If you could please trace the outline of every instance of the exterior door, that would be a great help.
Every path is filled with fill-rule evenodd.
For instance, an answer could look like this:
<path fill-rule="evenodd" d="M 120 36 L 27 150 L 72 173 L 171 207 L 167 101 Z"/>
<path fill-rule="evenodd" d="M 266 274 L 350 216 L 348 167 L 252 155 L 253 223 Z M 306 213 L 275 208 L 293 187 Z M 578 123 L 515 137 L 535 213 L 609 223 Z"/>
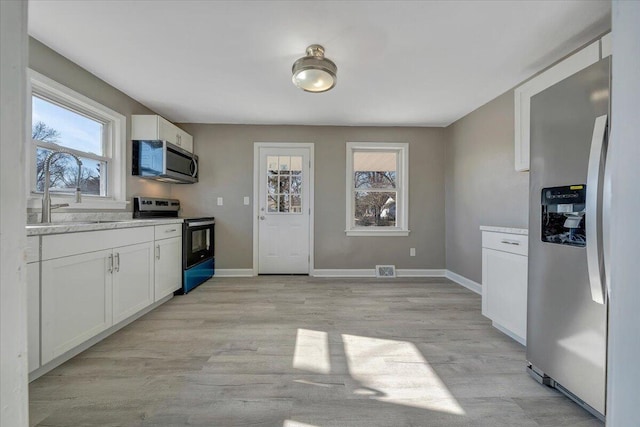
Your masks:
<path fill-rule="evenodd" d="M 258 274 L 308 274 L 310 263 L 310 181 L 310 148 L 291 148 L 259 147 L 258 188 Z"/>

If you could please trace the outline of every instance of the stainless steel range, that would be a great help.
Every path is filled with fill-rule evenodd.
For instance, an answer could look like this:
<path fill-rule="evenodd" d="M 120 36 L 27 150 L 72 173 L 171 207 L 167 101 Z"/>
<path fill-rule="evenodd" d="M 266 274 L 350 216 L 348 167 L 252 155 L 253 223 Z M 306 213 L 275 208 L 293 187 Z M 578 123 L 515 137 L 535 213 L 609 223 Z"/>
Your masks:
<path fill-rule="evenodd" d="M 215 217 L 200 217 L 198 218 L 185 218 L 183 223 L 182 262 L 183 270 L 182 289 L 175 293 L 179 294 L 185 294 L 212 277 L 215 272 L 215 250 L 214 235 Z M 179 218 L 180 202 L 176 199 L 170 199 L 143 197 L 133 197 L 133 217 L 138 219 L 161 218 Z"/>

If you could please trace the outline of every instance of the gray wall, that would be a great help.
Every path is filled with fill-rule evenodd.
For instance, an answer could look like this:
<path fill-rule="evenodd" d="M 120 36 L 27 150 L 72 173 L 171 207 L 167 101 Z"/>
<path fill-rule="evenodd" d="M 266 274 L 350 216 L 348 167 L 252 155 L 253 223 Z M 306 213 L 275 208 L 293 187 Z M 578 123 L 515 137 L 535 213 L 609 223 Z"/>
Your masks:
<path fill-rule="evenodd" d="M 462 118 L 446 128 L 449 139 L 446 148 L 446 268 L 478 283 L 482 281 L 480 225 L 488 225 L 523 228 L 528 227 L 528 172 L 516 172 L 514 168 L 514 96 L 511 90 Z"/>
<path fill-rule="evenodd" d="M 29 67 L 34 70 L 124 115 L 127 119 L 127 152 L 126 168 L 127 172 L 126 191 L 128 201 L 135 195 L 142 195 L 162 197 L 168 197 L 171 193 L 171 185 L 141 179 L 131 176 L 131 143 L 130 139 L 131 119 L 131 114 L 156 114 L 146 107 L 51 49 L 37 40 L 29 37 Z M 127 210 L 132 210 L 130 205 Z"/>
<path fill-rule="evenodd" d="M 371 269 L 377 264 L 395 264 L 397 268 L 412 269 L 441 269 L 445 267 L 444 235 L 444 178 L 445 128 L 419 128 L 274 126 L 183 124 L 183 128 L 194 136 L 195 150 L 200 157 L 200 182 L 193 185 L 173 185 L 172 196 L 182 200 L 184 214 L 189 216 L 212 215 L 216 217 L 217 267 L 224 269 L 237 268 L 252 268 L 252 247 L 253 207 L 242 205 L 244 195 L 253 198 L 253 142 L 315 142 L 315 269 Z M 346 145 L 347 141 L 409 142 L 410 195 L 409 226 L 411 232 L 408 237 L 345 237 L 345 191 Z M 409 257 L 409 247 L 416 247 L 417 257 Z M 224 206 L 216 206 L 216 197 L 223 197 Z"/>
<path fill-rule="evenodd" d="M 637 306 L 640 299 L 640 281 L 638 273 L 638 255 L 640 251 L 640 229 L 636 216 L 640 208 L 640 192 L 637 185 L 640 180 L 640 170 L 637 163 L 640 158 L 640 124 L 637 119 L 640 108 L 640 84 L 638 77 L 640 70 L 640 2 L 613 1 L 613 10 L 612 125 L 608 168 L 612 170 L 611 231 L 611 274 L 609 320 L 608 383 L 607 426 L 614 427 L 638 426 L 638 405 L 640 401 L 637 388 L 640 383 L 640 340 L 637 335 L 640 324 L 640 311 Z"/>

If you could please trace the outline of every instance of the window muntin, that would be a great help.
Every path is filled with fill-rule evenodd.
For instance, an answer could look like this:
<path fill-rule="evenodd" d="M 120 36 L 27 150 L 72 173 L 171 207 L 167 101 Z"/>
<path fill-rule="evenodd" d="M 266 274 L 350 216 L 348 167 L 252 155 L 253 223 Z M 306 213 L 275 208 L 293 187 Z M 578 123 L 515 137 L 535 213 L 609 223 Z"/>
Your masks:
<path fill-rule="evenodd" d="M 349 142 L 347 146 L 347 235 L 408 235 L 408 202 L 407 198 L 408 178 L 408 145 L 395 143 L 357 143 Z"/>
<path fill-rule="evenodd" d="M 28 167 L 26 171 L 28 207 L 38 209 L 41 205 L 41 197 L 43 184 L 42 163 L 47 153 L 62 147 L 78 156 L 83 163 L 83 178 L 81 184 L 81 189 L 85 196 L 80 204 L 73 203 L 72 190 L 65 183 L 77 177 L 77 163 L 69 156 L 57 156 L 53 159 L 69 163 L 67 176 L 58 176 L 58 180 L 52 188 L 52 203 L 69 203 L 76 209 L 126 209 L 126 117 L 119 113 L 33 70 L 28 69 L 32 107 L 29 112 L 33 126 L 41 121 L 46 125 L 45 121 L 57 116 L 71 116 L 84 125 L 68 128 L 61 120 L 57 120 L 53 129 L 59 131 L 52 133 L 40 133 L 27 141 L 30 146 Z M 40 157 L 40 170 L 38 170 L 38 157 Z M 52 182 L 57 181 L 52 173 Z M 46 126 L 39 131 L 47 131 Z"/>

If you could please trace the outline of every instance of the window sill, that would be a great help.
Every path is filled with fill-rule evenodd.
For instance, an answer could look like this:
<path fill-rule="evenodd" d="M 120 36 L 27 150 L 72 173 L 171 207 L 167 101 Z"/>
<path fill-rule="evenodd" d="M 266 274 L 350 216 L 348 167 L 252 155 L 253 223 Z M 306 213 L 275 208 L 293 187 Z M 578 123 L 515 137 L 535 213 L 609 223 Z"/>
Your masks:
<path fill-rule="evenodd" d="M 411 230 L 391 229 L 393 230 L 376 230 L 354 229 L 351 230 L 345 230 L 346 236 L 350 237 L 367 236 L 385 237 L 408 236 Z"/>
<path fill-rule="evenodd" d="M 129 202 L 122 200 L 109 199 L 84 196 L 81 203 L 75 203 L 74 197 L 56 196 L 52 196 L 52 205 L 57 204 L 68 203 L 70 206 L 59 209 L 66 210 L 70 209 L 77 210 L 99 210 L 103 209 L 114 210 L 125 210 Z M 40 210 L 42 206 L 42 196 L 38 195 L 31 195 L 27 201 L 27 208 Z"/>

